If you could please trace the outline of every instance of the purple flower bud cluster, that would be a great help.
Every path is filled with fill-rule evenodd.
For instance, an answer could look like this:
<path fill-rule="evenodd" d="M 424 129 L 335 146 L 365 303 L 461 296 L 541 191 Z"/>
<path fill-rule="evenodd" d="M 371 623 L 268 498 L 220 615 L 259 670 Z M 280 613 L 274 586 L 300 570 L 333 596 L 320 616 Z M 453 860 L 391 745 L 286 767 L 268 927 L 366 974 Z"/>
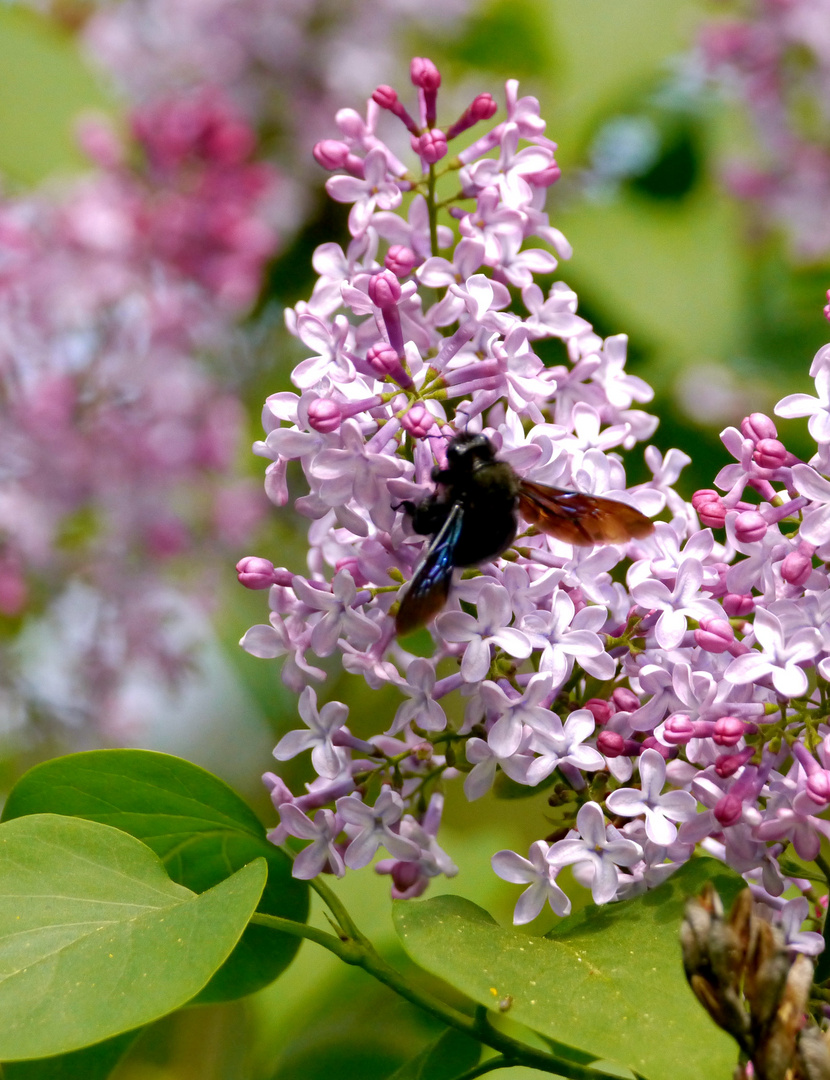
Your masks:
<path fill-rule="evenodd" d="M 748 3 L 721 5 L 728 10 L 724 17 L 704 25 L 697 54 L 702 68 L 729 99 L 737 100 L 749 116 L 759 147 L 754 159 L 727 161 L 725 182 L 738 197 L 758 205 L 758 223 L 782 228 L 796 257 L 808 261 L 825 258 L 830 250 L 830 127 L 826 102 L 830 65 L 830 53 L 826 47 L 830 4 L 825 0 L 752 0 Z"/>
<path fill-rule="evenodd" d="M 200 559 L 213 547 L 216 555 L 246 542 L 261 513 L 257 490 L 229 476 L 245 421 L 236 397 L 216 381 L 200 358 L 209 351 L 232 349 L 234 320 L 257 296 L 263 267 L 276 242 L 262 203 L 272 187 L 270 172 L 252 159 L 253 134 L 223 100 L 213 93 L 187 103 L 160 104 L 132 115 L 135 142 L 125 147 L 104 124 L 87 122 L 80 137 L 97 168 L 61 191 L 0 200 L 0 448 L 0 612 L 21 627 L 3 646 L 0 698 L 4 722 L 16 727 L 31 715 L 65 723 L 71 732 L 90 722 L 111 741 L 128 740 L 137 683 L 172 683 L 181 677 L 202 634 L 188 626 L 211 592 Z M 170 563 L 189 573 L 192 589 L 173 589 Z"/>
<path fill-rule="evenodd" d="M 651 480 L 628 489 L 621 454 L 652 435 L 657 421 L 635 406 L 652 398 L 649 386 L 625 372 L 626 337 L 600 338 L 577 313 L 577 296 L 560 280 L 543 293 L 533 275 L 550 274 L 571 249 L 544 211 L 545 194 L 559 172 L 537 103 L 507 82 L 506 116 L 453 155 L 424 154 L 439 79 L 428 61 L 416 60 L 411 71 L 419 102 L 415 120 L 388 86 L 371 97 L 365 118 L 346 108 L 336 116 L 342 137 L 318 147 L 317 158 L 346 170 L 327 182 L 332 197 L 351 204 L 349 248 L 324 243 L 313 259 L 319 277 L 310 299 L 287 313 L 288 326 L 312 354 L 293 371 L 296 392 L 274 394 L 264 405 L 266 490 L 278 507 L 289 503 L 286 471 L 297 461 L 308 485 L 293 508 L 309 520 L 308 572 L 302 575 L 255 557 L 238 565 L 243 585 L 269 590 L 270 621 L 249 629 L 241 645 L 254 656 L 283 658 L 283 680 L 300 694 L 302 728 L 288 733 L 275 749 L 279 761 L 310 749 L 317 778 L 297 797 L 276 776 L 267 777 L 281 822 L 271 837 L 311 840 L 294 867 L 301 877 L 366 865 L 382 846 L 396 897 L 418 895 L 432 877 L 455 869 L 436 841 L 442 782 L 462 773 L 468 799 L 484 796 L 500 772 L 508 782 L 549 791 L 560 829 L 532 845 L 529 860 L 505 851 L 492 858 L 497 875 L 528 886 L 516 909 L 516 922 L 532 920 L 547 900 L 560 915 L 570 906 L 555 877 L 567 865 L 601 904 L 658 885 L 701 844 L 733 865 L 773 905 L 790 879 L 786 851 L 811 861 L 830 830 L 830 728 L 825 711 L 830 670 L 830 618 L 825 561 L 830 549 L 830 426 L 826 393 L 830 347 L 821 351 L 812 367 L 820 397 L 788 396 L 777 407 L 783 416 L 808 416 L 819 449 L 811 463 L 800 462 L 781 445 L 773 421 L 757 413 L 722 436 L 735 460 L 689 506 L 672 488 L 689 456 L 645 449 Z M 524 525 L 505 554 L 458 575 L 445 608 L 431 623 L 431 655 L 417 656 L 395 634 L 393 616 L 425 548 L 405 509 L 433 492 L 432 469 L 446 467 L 448 439 L 481 430 L 519 477 L 627 502 L 658 521 L 652 536 L 622 544 L 578 548 Z M 334 656 L 372 688 L 395 687 L 402 703 L 360 738 L 350 732 L 345 704 L 329 702 L 318 710 L 313 684 L 326 678 L 318 660 Z M 403 122 L 421 162 L 414 172 L 402 163 L 381 135 L 383 123 Z M 555 343 L 558 363 L 541 361 Z M 476 123 L 494 119 L 489 104 Z M 442 209 L 456 228 L 437 220 Z"/>

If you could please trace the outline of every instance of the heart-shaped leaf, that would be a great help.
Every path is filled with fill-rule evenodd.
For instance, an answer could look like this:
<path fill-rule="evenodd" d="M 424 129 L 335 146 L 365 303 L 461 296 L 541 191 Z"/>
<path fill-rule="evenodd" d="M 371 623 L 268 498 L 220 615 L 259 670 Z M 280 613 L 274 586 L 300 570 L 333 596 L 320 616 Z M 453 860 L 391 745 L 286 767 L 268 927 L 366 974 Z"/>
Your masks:
<path fill-rule="evenodd" d="M 711 1021 L 688 987 L 683 973 L 678 935 L 686 897 L 697 893 L 711 879 L 727 906 L 745 883 L 716 860 L 701 858 L 690 861 L 659 888 L 629 901 L 586 909 L 563 921 L 544 939 L 498 925 L 486 911 L 459 897 L 445 896 L 417 903 L 397 902 L 393 915 L 401 942 L 413 960 L 480 1003 L 492 1006 L 496 1000 L 509 1002 L 509 1016 L 548 1037 L 592 1054 L 595 1058 L 614 1061 L 651 1080 L 729 1080 L 736 1060 L 736 1044 Z"/>
<path fill-rule="evenodd" d="M 268 882 L 258 910 L 303 923 L 308 916 L 308 886 L 291 877 L 291 864 L 284 854 L 266 840 L 264 827 L 243 800 L 221 780 L 191 762 L 165 754 L 140 750 L 97 750 L 51 759 L 31 769 L 16 783 L 4 807 L 2 821 L 39 813 L 62 814 L 100 822 L 127 832 L 152 848 L 163 861 L 171 879 L 198 893 L 210 888 L 260 855 L 268 861 Z M 249 926 L 233 955 L 198 999 L 203 1002 L 227 1000 L 246 995 L 273 981 L 289 965 L 299 945 L 298 939 L 261 927 Z"/>
<path fill-rule="evenodd" d="M 267 874 L 265 863 L 259 859 L 200 896 L 170 880 L 157 856 L 146 846 L 122 831 L 90 821 L 52 815 L 33 815 L 0 824 L 0 1046 L 0 1060 L 39 1058 L 71 1051 L 111 1037 L 166 1015 L 194 998 L 228 957 L 256 908 Z"/>

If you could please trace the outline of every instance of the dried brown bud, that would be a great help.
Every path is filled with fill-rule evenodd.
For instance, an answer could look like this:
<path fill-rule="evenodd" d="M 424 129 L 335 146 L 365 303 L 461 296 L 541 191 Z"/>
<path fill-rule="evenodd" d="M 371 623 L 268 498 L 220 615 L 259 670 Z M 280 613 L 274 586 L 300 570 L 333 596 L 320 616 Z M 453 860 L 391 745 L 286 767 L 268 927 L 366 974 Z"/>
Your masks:
<path fill-rule="evenodd" d="M 813 962 L 801 953 L 793 957 L 786 947 L 782 932 L 755 912 L 749 889 L 739 894 L 726 920 L 720 900 L 712 887 L 708 885 L 700 897 L 689 901 L 680 934 L 686 976 L 695 995 L 717 1024 L 734 1037 L 744 1055 L 750 1059 L 755 1080 L 830 1080 L 830 1043 L 812 1023 L 807 1010 L 813 978 Z M 746 1080 L 747 1068 L 738 1066 L 735 1080 Z"/>

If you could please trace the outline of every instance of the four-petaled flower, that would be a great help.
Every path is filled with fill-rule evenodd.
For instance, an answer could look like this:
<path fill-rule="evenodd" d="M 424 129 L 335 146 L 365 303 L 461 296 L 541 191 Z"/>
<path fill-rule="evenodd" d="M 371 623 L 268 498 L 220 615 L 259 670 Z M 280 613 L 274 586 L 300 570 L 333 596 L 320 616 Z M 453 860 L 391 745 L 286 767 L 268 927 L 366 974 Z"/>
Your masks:
<path fill-rule="evenodd" d="M 604 814 L 598 804 L 592 801 L 581 806 L 576 818 L 577 836 L 570 836 L 553 844 L 546 857 L 550 865 L 558 868 L 572 864 L 586 862 L 591 866 L 593 873 L 591 883 L 592 897 L 595 903 L 604 904 L 615 898 L 618 886 L 618 866 L 630 867 L 643 858 L 643 850 L 640 845 L 626 838 L 612 825 L 606 825 Z"/>
<path fill-rule="evenodd" d="M 644 813 L 646 833 L 649 839 L 661 846 L 671 845 L 677 839 L 677 827 L 672 823 L 690 820 L 696 813 L 696 800 L 688 791 L 678 790 L 662 793 L 666 778 L 666 761 L 657 750 L 645 749 L 639 758 L 639 769 L 642 789 L 620 788 L 610 794 L 605 802 L 610 812 L 626 817 L 636 817 Z"/>
<path fill-rule="evenodd" d="M 569 914 L 571 909 L 570 900 L 555 881 L 556 870 L 547 860 L 549 845 L 544 841 L 535 841 L 530 847 L 528 860 L 509 850 L 502 850 L 492 856 L 491 863 L 496 874 L 503 879 L 513 883 L 529 885 L 517 902 L 514 914 L 514 923 L 519 926 L 529 922 L 538 916 L 547 901 L 556 914 L 563 916 Z"/>

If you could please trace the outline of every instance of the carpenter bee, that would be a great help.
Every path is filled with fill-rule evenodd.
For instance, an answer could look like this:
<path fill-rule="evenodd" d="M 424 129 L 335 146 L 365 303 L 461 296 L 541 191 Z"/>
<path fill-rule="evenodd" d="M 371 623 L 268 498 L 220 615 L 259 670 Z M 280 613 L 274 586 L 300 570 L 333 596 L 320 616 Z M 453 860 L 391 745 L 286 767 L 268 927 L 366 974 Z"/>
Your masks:
<path fill-rule="evenodd" d="M 463 434 L 452 438 L 447 450 L 448 468 L 434 470 L 432 476 L 437 489 L 419 505 L 408 501 L 401 504 L 410 517 L 415 533 L 433 537 L 401 602 L 396 617 L 396 633 L 402 636 L 427 623 L 440 611 L 447 599 L 454 567 L 470 567 L 501 555 L 515 539 L 518 526 L 517 514 L 538 529 L 568 543 L 579 546 L 622 542 L 650 534 L 654 524 L 634 507 L 606 498 L 573 492 L 521 479 L 508 463 L 497 459 L 491 441 L 482 434 Z"/>

